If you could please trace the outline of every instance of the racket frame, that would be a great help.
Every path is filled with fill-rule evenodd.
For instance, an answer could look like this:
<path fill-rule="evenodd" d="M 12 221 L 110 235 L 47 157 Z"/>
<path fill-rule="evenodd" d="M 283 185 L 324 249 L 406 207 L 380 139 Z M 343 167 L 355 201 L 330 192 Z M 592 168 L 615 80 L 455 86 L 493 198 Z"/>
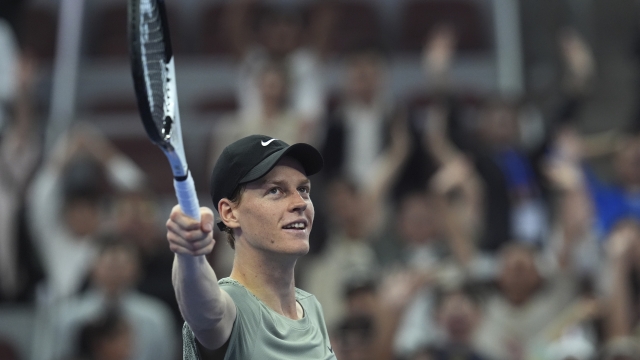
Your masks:
<path fill-rule="evenodd" d="M 192 176 L 189 171 L 184 149 L 178 103 L 175 68 L 165 7 L 164 0 L 129 0 L 129 39 L 132 74 L 139 112 L 145 129 L 151 141 L 160 147 L 169 161 L 174 178 L 174 185 L 180 206 L 186 214 L 195 219 L 199 220 L 199 205 Z M 152 115 L 149 100 L 148 80 L 149 76 L 145 71 L 143 64 L 144 53 L 140 38 L 142 33 L 142 16 L 141 1 L 155 2 L 158 9 L 162 28 L 165 52 L 162 65 L 164 89 L 163 110 L 163 125 L 161 130 L 158 129 Z"/>

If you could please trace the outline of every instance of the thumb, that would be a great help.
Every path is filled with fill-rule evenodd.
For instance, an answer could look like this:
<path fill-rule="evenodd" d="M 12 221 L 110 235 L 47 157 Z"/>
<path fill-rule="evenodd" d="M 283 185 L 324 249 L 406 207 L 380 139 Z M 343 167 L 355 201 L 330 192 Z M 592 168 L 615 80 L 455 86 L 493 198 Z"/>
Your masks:
<path fill-rule="evenodd" d="M 213 231 L 214 217 L 212 210 L 206 207 L 202 207 L 201 209 L 200 207 L 201 223 L 201 230 L 206 233 Z"/>

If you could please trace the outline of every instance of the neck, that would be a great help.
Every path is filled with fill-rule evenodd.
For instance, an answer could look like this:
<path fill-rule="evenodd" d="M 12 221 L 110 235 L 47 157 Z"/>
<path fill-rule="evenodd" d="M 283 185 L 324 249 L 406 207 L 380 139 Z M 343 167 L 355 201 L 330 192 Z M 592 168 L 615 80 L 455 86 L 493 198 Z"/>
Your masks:
<path fill-rule="evenodd" d="M 288 259 L 277 259 L 252 248 L 241 246 L 237 246 L 235 255 L 233 268 L 230 277 L 244 286 L 263 302 L 273 310 L 280 314 L 293 319 L 298 319 L 302 316 L 298 310 L 295 295 L 294 269 L 296 261 Z M 235 245 L 240 245 L 237 241 Z"/>

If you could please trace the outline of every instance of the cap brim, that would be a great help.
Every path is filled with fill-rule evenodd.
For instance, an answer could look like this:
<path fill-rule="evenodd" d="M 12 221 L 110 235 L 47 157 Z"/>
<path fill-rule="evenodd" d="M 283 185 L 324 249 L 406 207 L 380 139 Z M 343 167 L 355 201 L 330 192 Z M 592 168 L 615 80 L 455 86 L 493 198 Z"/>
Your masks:
<path fill-rule="evenodd" d="M 276 152 L 267 157 L 252 169 L 240 180 L 239 184 L 250 182 L 259 179 L 271 171 L 282 157 L 289 156 L 299 161 L 308 177 L 319 172 L 323 166 L 323 159 L 320 153 L 311 145 L 303 143 L 297 143 Z"/>

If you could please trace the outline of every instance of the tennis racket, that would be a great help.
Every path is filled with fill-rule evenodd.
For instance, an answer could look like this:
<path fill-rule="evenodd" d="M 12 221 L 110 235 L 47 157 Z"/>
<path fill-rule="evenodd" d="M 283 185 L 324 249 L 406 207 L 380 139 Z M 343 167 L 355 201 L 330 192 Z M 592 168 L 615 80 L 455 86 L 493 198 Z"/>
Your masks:
<path fill-rule="evenodd" d="M 182 137 L 177 95 L 174 61 L 164 0 L 130 0 L 128 12 L 129 45 L 133 80 L 139 110 L 144 127 L 151 141 L 160 147 L 168 158 L 174 178 L 174 185 L 179 204 L 185 214 L 200 221 L 198 200 L 193 179 L 189 171 L 185 155 Z"/>

